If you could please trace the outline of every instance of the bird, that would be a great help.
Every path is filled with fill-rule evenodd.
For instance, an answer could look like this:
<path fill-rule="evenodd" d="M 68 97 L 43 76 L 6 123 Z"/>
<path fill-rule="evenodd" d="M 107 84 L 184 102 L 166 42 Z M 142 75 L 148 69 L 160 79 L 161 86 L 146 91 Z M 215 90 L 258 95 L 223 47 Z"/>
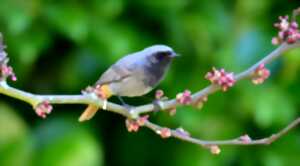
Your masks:
<path fill-rule="evenodd" d="M 93 87 L 100 87 L 100 89 L 105 95 L 106 100 L 112 96 L 123 97 L 135 97 L 142 96 L 148 93 L 152 90 L 159 84 L 166 74 L 173 59 L 179 55 L 170 47 L 162 44 L 158 44 L 147 47 L 140 51 L 126 55 L 120 59 L 116 62 L 104 72 L 98 80 Z M 90 104 L 78 119 L 81 122 L 91 119 L 95 114 L 99 108 L 97 105 Z M 120 98 L 122 103 L 124 104 L 122 98 Z"/>

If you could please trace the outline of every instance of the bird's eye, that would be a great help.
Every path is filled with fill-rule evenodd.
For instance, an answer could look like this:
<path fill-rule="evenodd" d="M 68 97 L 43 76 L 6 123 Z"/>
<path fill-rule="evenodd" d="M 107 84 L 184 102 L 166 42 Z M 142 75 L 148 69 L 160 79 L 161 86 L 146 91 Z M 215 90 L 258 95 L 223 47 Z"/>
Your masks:
<path fill-rule="evenodd" d="M 159 60 L 162 60 L 168 57 L 171 53 L 170 51 L 166 51 L 164 52 L 160 52 L 156 54 L 156 58 Z"/>

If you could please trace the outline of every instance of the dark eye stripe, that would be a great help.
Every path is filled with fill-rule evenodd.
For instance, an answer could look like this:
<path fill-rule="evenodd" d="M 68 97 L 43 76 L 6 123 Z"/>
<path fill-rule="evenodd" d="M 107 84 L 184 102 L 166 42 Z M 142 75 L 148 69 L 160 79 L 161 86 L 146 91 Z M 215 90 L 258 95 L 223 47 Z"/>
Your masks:
<path fill-rule="evenodd" d="M 157 54 L 157 58 L 160 60 L 165 59 L 163 58 L 167 57 L 168 53 L 166 52 L 161 52 Z"/>
<path fill-rule="evenodd" d="M 157 60 L 161 61 L 169 57 L 170 54 L 171 56 L 172 52 L 173 51 L 162 51 L 158 52 L 154 55 Z"/>
<path fill-rule="evenodd" d="M 171 55 L 173 53 L 170 51 L 166 51 L 158 53 L 166 56 L 167 55 Z"/>
<path fill-rule="evenodd" d="M 166 54 L 164 55 L 169 55 L 173 53 L 170 51 L 166 51 L 162 53 Z"/>

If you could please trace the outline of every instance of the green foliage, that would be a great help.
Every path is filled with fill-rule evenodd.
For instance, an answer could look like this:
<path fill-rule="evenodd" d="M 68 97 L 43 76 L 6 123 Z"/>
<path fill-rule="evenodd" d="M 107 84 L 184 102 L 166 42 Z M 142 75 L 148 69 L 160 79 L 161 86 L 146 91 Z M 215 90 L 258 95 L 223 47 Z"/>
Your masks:
<path fill-rule="evenodd" d="M 51 120 L 44 124 L 40 126 L 36 133 L 36 138 L 37 145 L 36 149 L 38 153 L 34 158 L 34 164 L 38 166 L 41 165 L 66 166 L 82 166 L 80 165 L 95 166 L 102 165 L 102 159 L 103 161 L 101 145 L 98 145 L 102 142 L 96 140 L 89 132 L 75 121 L 71 122 L 64 119 L 59 119 L 51 121 Z"/>
<path fill-rule="evenodd" d="M 30 139 L 29 130 L 27 125 L 22 118 L 17 115 L 16 110 L 6 105 L 1 102 L 0 105 L 0 155 L 1 153 L 0 160 L 0 165 L 29 165 L 32 154 L 33 156 L 32 149 L 32 145 Z"/>
<path fill-rule="evenodd" d="M 159 87 L 164 90 L 167 96 L 172 97 L 187 88 L 194 92 L 210 84 L 204 78 L 205 73 L 213 67 L 224 68 L 229 71 L 239 72 L 254 63 L 275 48 L 271 44 L 271 38 L 276 35 L 276 30 L 272 27 L 278 16 L 288 14 L 297 7 L 297 1 L 266 0 L 261 2 L 250 0 L 224 1 L 218 0 L 153 0 L 149 1 L 129 0 L 90 0 L 86 1 L 70 0 L 55 1 L 47 0 L 1 0 L 0 9 L 0 30 L 4 35 L 12 65 L 18 77 L 15 87 L 37 93 L 77 94 L 88 85 L 93 84 L 104 70 L 122 56 L 150 45 L 160 43 L 170 45 L 182 56 L 176 60 L 167 76 Z M 62 106 L 54 107 L 54 112 L 45 120 L 39 119 L 28 105 L 2 97 L 0 105 L 0 165 L 129 165 L 276 165 L 297 165 L 300 146 L 299 141 L 299 131 L 292 131 L 290 135 L 267 147 L 224 147 L 220 156 L 213 156 L 205 149 L 173 139 L 164 140 L 148 130 L 142 130 L 136 134 L 128 134 L 124 125 L 123 118 L 110 113 L 98 112 L 97 117 L 83 125 L 76 122 L 84 106 Z M 219 92 L 210 96 L 202 111 L 189 107 L 180 107 L 173 118 L 164 113 L 153 114 L 150 119 L 160 124 L 173 127 L 183 127 L 195 136 L 207 139 L 228 139 L 247 133 L 254 138 L 267 136 L 284 126 L 299 114 L 299 97 L 300 93 L 298 73 L 300 69 L 299 49 L 288 53 L 270 66 L 272 75 L 263 85 L 255 86 L 248 81 L 240 82 L 226 93 Z M 136 99 L 132 102 L 137 105 L 153 100 L 153 94 Z"/>
<path fill-rule="evenodd" d="M 13 165 L 18 166 L 29 165 L 70 166 L 82 165 L 91 166 L 98 166 L 103 164 L 103 154 L 100 140 L 96 140 L 91 131 L 79 124 L 74 120 L 70 121 L 65 118 L 57 118 L 38 125 L 37 129 L 32 129 L 30 132 L 28 126 L 20 116 L 15 113 L 17 111 L 2 103 L 1 102 L 0 109 L 0 152 L 0 165 L 7 166 Z M 27 109 L 22 111 L 28 111 Z"/>

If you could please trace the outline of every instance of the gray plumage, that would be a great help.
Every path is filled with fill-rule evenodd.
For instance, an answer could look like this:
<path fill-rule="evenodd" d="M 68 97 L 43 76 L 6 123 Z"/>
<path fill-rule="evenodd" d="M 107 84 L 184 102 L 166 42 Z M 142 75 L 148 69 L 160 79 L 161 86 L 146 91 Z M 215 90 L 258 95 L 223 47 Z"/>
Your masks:
<path fill-rule="evenodd" d="M 105 84 L 109 85 L 110 89 L 114 95 L 131 97 L 144 95 L 153 89 L 163 78 L 172 60 L 176 55 L 172 48 L 164 45 L 156 45 L 145 48 L 144 50 L 134 53 L 125 56 L 119 60 L 108 69 L 100 78 L 96 83 L 96 85 L 101 85 Z"/>

